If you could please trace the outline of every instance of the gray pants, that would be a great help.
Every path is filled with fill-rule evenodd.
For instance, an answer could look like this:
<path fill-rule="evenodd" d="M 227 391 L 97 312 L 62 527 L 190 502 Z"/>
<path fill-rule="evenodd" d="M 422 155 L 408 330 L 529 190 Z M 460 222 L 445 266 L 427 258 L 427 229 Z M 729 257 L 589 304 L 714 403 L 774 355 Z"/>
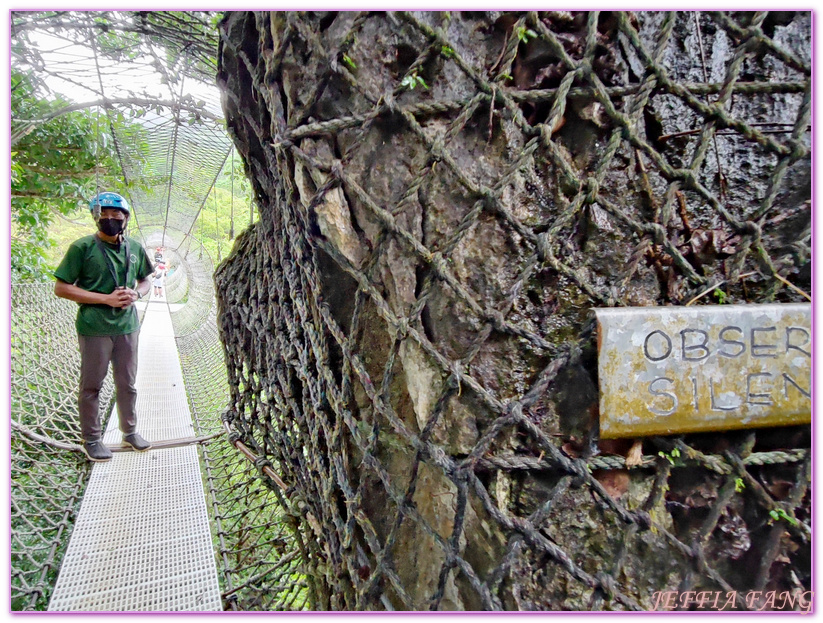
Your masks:
<path fill-rule="evenodd" d="M 82 437 L 84 441 L 95 441 L 100 439 L 102 434 L 101 419 L 99 411 L 99 394 L 108 369 L 109 361 L 112 365 L 120 430 L 126 435 L 136 432 L 136 404 L 137 392 L 135 386 L 138 361 L 138 344 L 139 330 L 129 334 L 113 336 L 88 336 L 78 335 L 81 358 L 81 367 L 78 404 Z"/>

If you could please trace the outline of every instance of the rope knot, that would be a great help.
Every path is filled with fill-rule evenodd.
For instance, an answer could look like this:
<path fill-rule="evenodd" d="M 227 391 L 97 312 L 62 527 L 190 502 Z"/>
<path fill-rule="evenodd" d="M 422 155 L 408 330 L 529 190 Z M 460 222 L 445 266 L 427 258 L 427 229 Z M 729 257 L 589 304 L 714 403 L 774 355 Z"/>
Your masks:
<path fill-rule="evenodd" d="M 502 214 L 500 203 L 498 199 L 498 195 L 491 189 L 487 187 L 482 187 L 480 191 L 484 207 L 489 213 L 496 214 Z"/>
<path fill-rule="evenodd" d="M 694 561 L 698 568 L 705 568 L 706 562 L 705 553 L 704 548 L 700 547 L 690 547 L 691 554 L 694 559 Z"/>
<path fill-rule="evenodd" d="M 605 598 L 609 600 L 613 599 L 617 587 L 614 579 L 609 575 L 602 572 L 598 572 L 595 577 L 599 585 L 599 588 L 604 595 Z"/>
<path fill-rule="evenodd" d="M 652 522 L 651 516 L 648 512 L 644 511 L 635 511 L 634 514 L 634 518 L 637 525 L 640 530 L 643 531 L 650 529 Z"/>
<path fill-rule="evenodd" d="M 548 232 L 543 232 L 537 236 L 537 243 L 536 243 L 538 258 L 541 263 L 547 262 L 551 254 Z"/>
<path fill-rule="evenodd" d="M 497 310 L 490 310 L 488 314 L 488 318 L 492 325 L 494 329 L 500 332 L 505 332 L 506 328 L 504 314 Z"/>
<path fill-rule="evenodd" d="M 276 150 L 283 152 L 288 150 L 294 147 L 293 141 L 289 138 L 285 136 L 280 137 L 276 137 L 272 143 L 272 147 Z"/>
<path fill-rule="evenodd" d="M 462 374 L 462 367 L 457 361 L 452 361 L 449 366 L 449 369 L 452 377 L 459 383 L 459 380 Z"/>
<path fill-rule="evenodd" d="M 241 439 L 241 435 L 238 432 L 234 431 L 229 434 L 228 438 L 231 444 L 233 445 Z"/>
<path fill-rule="evenodd" d="M 331 175 L 337 180 L 342 180 L 344 175 L 343 165 L 340 159 L 335 159 L 332 163 L 330 169 Z"/>
<path fill-rule="evenodd" d="M 756 239 L 760 239 L 762 235 L 762 230 L 761 226 L 757 223 L 753 221 L 746 221 L 740 224 L 740 233 L 752 235 Z"/>
<path fill-rule="evenodd" d="M 592 177 L 588 177 L 585 183 L 586 193 L 585 203 L 590 205 L 596 202 L 599 193 L 600 185 L 596 178 Z"/>
<path fill-rule="evenodd" d="M 441 138 L 438 138 L 432 143 L 430 152 L 432 161 L 438 162 L 443 159 L 443 150 L 444 146 Z"/>
<path fill-rule="evenodd" d="M 430 258 L 430 262 L 433 268 L 438 272 L 443 273 L 446 271 L 447 267 L 445 259 L 443 257 L 442 252 L 438 251 L 432 253 Z"/>
<path fill-rule="evenodd" d="M 697 179 L 694 173 L 691 169 L 681 169 L 676 171 L 676 174 L 679 174 L 682 178 L 687 188 L 694 188 L 697 184 Z"/>
<path fill-rule="evenodd" d="M 667 239 L 667 233 L 664 227 L 657 223 L 650 223 L 648 226 L 648 231 L 652 236 L 655 244 L 660 245 L 664 245 Z"/>
<path fill-rule="evenodd" d="M 397 319 L 396 334 L 396 339 L 404 339 L 408 337 L 409 327 L 408 318 L 402 317 Z"/>
<path fill-rule="evenodd" d="M 397 111 L 397 106 L 392 91 L 387 93 L 383 94 L 382 98 L 383 104 L 388 109 L 391 114 L 395 114 Z"/>
<path fill-rule="evenodd" d="M 262 473 L 265 467 L 271 467 L 271 462 L 265 457 L 258 457 L 254 462 L 255 467 L 258 471 Z"/>
<path fill-rule="evenodd" d="M 790 159 L 795 160 L 799 160 L 805 157 L 808 153 L 808 149 L 802 142 L 798 141 L 791 141 L 792 149 L 790 153 Z"/>

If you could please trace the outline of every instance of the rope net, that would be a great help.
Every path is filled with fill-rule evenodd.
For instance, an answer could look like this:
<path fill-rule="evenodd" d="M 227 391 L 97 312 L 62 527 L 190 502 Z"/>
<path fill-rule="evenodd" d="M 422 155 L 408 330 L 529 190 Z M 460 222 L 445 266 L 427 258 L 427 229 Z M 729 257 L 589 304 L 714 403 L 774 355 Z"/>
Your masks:
<path fill-rule="evenodd" d="M 234 438 L 256 454 L 262 482 L 277 494 L 298 545 L 311 608 L 328 610 L 607 609 L 700 608 L 687 591 L 719 594 L 727 609 L 802 609 L 796 597 L 810 590 L 810 467 L 808 426 L 644 439 L 641 466 L 629 470 L 618 441 L 594 457 L 589 447 L 597 404 L 592 307 L 727 302 L 802 301 L 810 286 L 810 13 L 579 13 L 235 12 L 222 21 L 218 75 L 231 132 L 253 185 L 261 220 L 237 238 L 232 254 L 214 273 L 231 403 L 225 416 Z M 661 591 L 677 591 L 675 603 L 654 603 Z"/>
<path fill-rule="evenodd" d="M 52 439 L 58 444 L 76 444 L 80 438 L 76 401 L 80 362 L 74 327 L 75 305 L 54 296 L 51 284 L 12 285 L 11 308 L 12 312 L 10 397 L 12 418 L 11 445 L 11 604 L 12 610 L 44 609 L 54 583 L 90 470 L 84 457 L 38 442 L 35 435 Z M 100 394 L 101 411 L 109 412 L 114 385 L 109 374 Z"/>
<path fill-rule="evenodd" d="M 221 441 L 203 447 L 204 476 L 214 525 L 215 550 L 221 574 L 225 609 L 234 610 L 302 610 L 306 603 L 306 592 L 300 574 L 301 561 L 276 494 L 259 481 L 260 472 L 231 445 Z M 213 270 L 208 254 L 196 257 L 194 251 L 186 264 L 192 286 L 185 306 L 171 313 L 192 415 L 198 436 L 207 437 L 224 431 L 223 423 L 216 415 L 224 410 L 229 392 L 223 352 L 216 325 L 216 307 L 211 277 Z"/>

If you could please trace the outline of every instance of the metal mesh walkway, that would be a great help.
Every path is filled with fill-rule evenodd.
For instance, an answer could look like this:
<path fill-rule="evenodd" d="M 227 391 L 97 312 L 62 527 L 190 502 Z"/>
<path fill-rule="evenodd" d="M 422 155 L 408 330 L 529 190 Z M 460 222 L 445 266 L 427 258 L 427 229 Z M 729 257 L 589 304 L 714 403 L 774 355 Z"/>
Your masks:
<path fill-rule="evenodd" d="M 222 610 L 220 594 L 197 450 L 194 446 L 155 450 L 146 453 L 116 452 L 111 462 L 95 464 L 49 606 L 50 611 L 193 611 Z M 144 437 L 154 442 L 193 436 L 193 428 L 187 402 L 171 319 L 165 302 L 148 302 L 140 337 L 138 378 L 138 429 Z M 115 412 L 103 437 L 106 444 L 114 448 L 122 443 Z"/>

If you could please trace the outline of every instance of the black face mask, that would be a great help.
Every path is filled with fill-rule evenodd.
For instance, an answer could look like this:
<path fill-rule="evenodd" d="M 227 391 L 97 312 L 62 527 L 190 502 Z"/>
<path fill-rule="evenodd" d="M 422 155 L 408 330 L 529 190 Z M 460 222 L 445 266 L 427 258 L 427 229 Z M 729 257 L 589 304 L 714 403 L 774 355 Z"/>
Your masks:
<path fill-rule="evenodd" d="M 124 228 L 124 222 L 123 220 L 107 218 L 101 218 L 98 222 L 98 227 L 101 232 L 112 237 L 116 236 L 122 232 Z"/>

